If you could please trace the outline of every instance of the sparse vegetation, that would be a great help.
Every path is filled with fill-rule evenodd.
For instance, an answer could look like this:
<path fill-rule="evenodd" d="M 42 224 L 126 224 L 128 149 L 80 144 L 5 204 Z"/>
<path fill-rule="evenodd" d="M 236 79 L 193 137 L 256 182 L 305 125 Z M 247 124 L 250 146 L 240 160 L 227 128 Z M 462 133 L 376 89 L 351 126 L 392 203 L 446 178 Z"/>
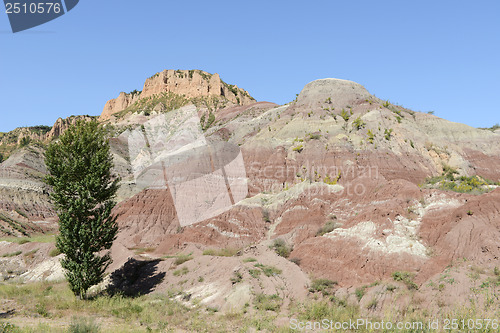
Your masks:
<path fill-rule="evenodd" d="M 386 290 L 390 292 L 392 292 L 397 289 L 397 287 L 391 284 L 390 284 L 386 286 Z"/>
<path fill-rule="evenodd" d="M 500 124 L 498 123 L 493 126 L 489 128 L 479 128 L 482 129 L 488 130 L 492 131 L 495 131 L 499 129 L 500 129 Z"/>
<path fill-rule="evenodd" d="M 250 262 L 255 262 L 258 260 L 252 257 L 250 257 L 248 258 L 243 259 L 243 262 L 247 263 Z"/>
<path fill-rule="evenodd" d="M 258 269 L 249 269 L 248 271 L 251 276 L 256 279 L 258 279 L 260 275 L 262 272 L 262 270 Z"/>
<path fill-rule="evenodd" d="M 376 298 L 372 298 L 365 307 L 369 310 L 375 310 L 378 304 L 378 302 Z"/>
<path fill-rule="evenodd" d="M 178 255 L 177 255 L 174 261 L 174 265 L 178 266 L 192 259 L 192 254 L 180 254 Z"/>
<path fill-rule="evenodd" d="M 182 276 L 187 274 L 188 272 L 189 274 L 189 269 L 185 266 L 179 269 L 174 271 L 173 274 L 175 276 Z"/>
<path fill-rule="evenodd" d="M 261 269 L 264 274 L 268 277 L 269 277 L 281 274 L 282 272 L 282 270 L 272 266 L 263 265 L 263 264 L 258 263 L 253 266 L 260 269 Z"/>
<path fill-rule="evenodd" d="M 415 276 L 413 273 L 402 271 L 397 271 L 392 274 L 394 281 L 399 281 L 404 283 L 407 287 L 409 289 L 417 290 L 418 289 L 418 285 L 413 281 Z"/>
<path fill-rule="evenodd" d="M 364 297 L 366 290 L 366 286 L 362 286 L 364 287 L 359 287 L 355 289 L 355 294 L 358 300 L 358 301 L 362 301 L 360 300 Z"/>
<path fill-rule="evenodd" d="M 496 183 L 482 178 L 476 175 L 471 177 L 463 176 L 458 176 L 459 174 L 457 170 L 444 164 L 443 168 L 443 172 L 440 176 L 427 178 L 422 186 L 432 188 L 439 188 L 439 189 L 452 191 L 460 193 L 482 194 L 491 190 L 490 185 L 500 186 L 500 182 Z"/>
<path fill-rule="evenodd" d="M 275 311 L 275 312 L 279 311 L 279 310 L 281 306 L 281 299 L 277 294 L 269 295 L 268 295 L 261 293 L 256 295 L 255 296 L 254 300 L 255 308 L 259 310 L 270 311 Z"/>
<path fill-rule="evenodd" d="M 345 109 L 342 109 L 340 116 L 344 119 L 345 123 L 346 122 L 350 119 L 350 113 L 346 112 Z"/>
<path fill-rule="evenodd" d="M 317 134 L 309 133 L 308 135 L 310 140 L 319 140 L 321 137 L 321 135 L 316 133 Z"/>
<path fill-rule="evenodd" d="M 16 252 L 7 253 L 2 255 L 2 257 L 6 258 L 7 257 L 12 257 L 20 255 L 23 252 L 21 251 L 14 251 Z"/>
<path fill-rule="evenodd" d="M 22 148 L 26 146 L 31 142 L 31 138 L 29 137 L 22 137 L 20 141 L 19 146 Z"/>
<path fill-rule="evenodd" d="M 336 222 L 334 221 L 328 221 L 323 227 L 319 228 L 316 234 L 316 236 L 321 236 L 334 230 L 338 227 Z"/>
<path fill-rule="evenodd" d="M 323 294 L 324 296 L 331 295 L 333 291 L 332 290 L 335 285 L 337 285 L 337 283 L 338 282 L 327 279 L 317 279 L 313 280 L 309 289 L 310 292 L 319 292 Z"/>
<path fill-rule="evenodd" d="M 279 238 L 278 238 L 274 240 L 272 245 L 271 246 L 278 255 L 284 257 L 284 258 L 288 258 L 292 249 L 283 239 Z"/>
<path fill-rule="evenodd" d="M 360 118 L 362 117 L 359 117 L 355 119 L 353 123 L 353 127 L 357 130 L 359 130 L 365 127 L 366 123 Z"/>
<path fill-rule="evenodd" d="M 29 219 L 26 213 L 21 210 L 17 208 L 15 210 L 18 214 L 27 219 Z"/>
<path fill-rule="evenodd" d="M 13 236 L 9 237 L 4 237 L 0 238 L 0 241 L 5 241 L 12 242 L 20 244 L 24 244 L 30 242 L 50 243 L 54 243 L 55 241 L 55 235 L 51 234 L 38 234 L 36 235 L 31 235 L 28 237 L 17 237 Z"/>
<path fill-rule="evenodd" d="M 235 284 L 241 282 L 243 279 L 243 274 L 242 276 L 241 272 L 237 271 L 235 273 L 234 271 L 233 278 L 232 276 L 230 280 L 231 280 L 232 284 Z"/>
<path fill-rule="evenodd" d="M 207 249 L 203 251 L 203 255 L 215 256 L 226 257 L 231 257 L 236 256 L 239 251 L 239 249 L 235 248 L 227 247 L 229 248 L 215 249 Z"/>
<path fill-rule="evenodd" d="M 69 328 L 61 328 L 61 322 L 70 326 L 78 326 L 77 323 L 82 322 L 81 329 L 94 329 L 92 323 L 101 323 L 98 329 L 103 332 L 164 332 L 167 328 L 193 332 L 219 332 L 234 331 L 234 329 L 274 332 L 291 331 L 278 326 L 275 321 L 278 313 L 283 306 L 283 301 L 277 292 L 273 294 L 255 293 L 253 299 L 244 305 L 243 312 L 213 315 L 221 311 L 218 307 L 200 305 L 192 307 L 184 305 L 174 298 L 178 296 L 184 297 L 188 295 L 173 289 L 164 294 L 157 293 L 132 297 L 99 295 L 84 302 L 76 302 L 66 283 L 31 283 L 22 285 L 4 284 L 0 285 L 0 298 L 12 300 L 24 309 L 16 315 L 30 318 L 21 328 L 3 320 L 0 324 L 0 332 L 67 332 Z M 288 307 L 286 316 L 303 321 L 319 321 L 326 318 L 335 322 L 354 322 L 361 317 L 374 321 L 381 319 L 375 313 L 374 317 L 365 314 L 359 306 L 342 298 L 329 296 L 318 301 L 310 300 L 299 302 L 294 302 Z M 430 314 L 426 309 L 411 307 L 396 313 L 389 311 L 383 315 L 384 321 L 420 322 Z M 477 307 L 460 306 L 443 313 L 443 318 L 455 318 L 459 321 L 472 319 L 485 314 Z M 43 325 L 39 326 L 30 319 L 42 316 L 46 314 Z M 363 325 L 356 332 L 373 332 Z M 373 298 L 365 304 L 367 308 L 374 306 Z M 256 311 L 246 313 L 252 303 Z M 400 332 L 415 332 L 415 330 L 408 329 Z M 418 332 L 429 332 L 433 330 L 425 329 Z M 478 332 L 488 332 L 488 330 L 474 330 Z M 80 318 L 92 318 L 86 320 Z M 75 318 L 75 313 L 79 318 Z"/>
<path fill-rule="evenodd" d="M 5 222 L 9 225 L 9 227 L 25 236 L 28 236 L 25 225 L 21 222 L 14 219 L 8 216 L 1 213 L 0 214 L 0 220 L 4 221 Z"/>
<path fill-rule="evenodd" d="M 55 257 L 59 255 L 60 253 L 61 255 L 61 251 L 57 248 L 53 248 L 49 253 L 50 258 L 51 257 Z"/>
<path fill-rule="evenodd" d="M 370 144 L 374 144 L 375 135 L 374 134 L 371 130 L 368 130 L 367 135 L 368 135 L 368 139 L 367 140 Z"/>
<path fill-rule="evenodd" d="M 299 145 L 299 146 L 293 148 L 292 150 L 297 152 L 300 153 L 303 151 L 303 145 Z"/>
<path fill-rule="evenodd" d="M 263 209 L 262 212 L 262 216 L 264 221 L 268 223 L 270 223 L 271 222 L 269 210 L 265 209 Z"/>
<path fill-rule="evenodd" d="M 139 90 L 135 89 L 129 93 L 129 94 L 133 99 L 135 95 L 139 95 L 143 92 L 141 91 L 137 91 Z"/>
<path fill-rule="evenodd" d="M 90 318 L 86 317 L 84 318 L 73 318 L 68 329 L 68 333 L 96 333 L 100 332 L 100 328 L 98 324 L 96 324 L 94 320 Z"/>
<path fill-rule="evenodd" d="M 389 141 L 390 140 L 391 140 L 393 129 L 385 129 L 384 134 L 385 139 Z"/>

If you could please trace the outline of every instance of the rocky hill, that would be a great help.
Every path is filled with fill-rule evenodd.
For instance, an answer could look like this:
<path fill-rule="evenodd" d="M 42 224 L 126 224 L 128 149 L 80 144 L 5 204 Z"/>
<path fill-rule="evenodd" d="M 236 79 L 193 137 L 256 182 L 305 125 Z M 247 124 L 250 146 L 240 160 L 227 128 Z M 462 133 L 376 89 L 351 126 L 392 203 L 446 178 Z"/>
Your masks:
<path fill-rule="evenodd" d="M 247 105 L 256 101 L 250 96 L 248 92 L 234 85 L 228 84 L 221 80 L 218 74 L 212 74 L 199 70 L 165 70 L 157 73 L 146 80 L 142 91 L 135 91 L 128 93 L 121 92 L 118 97 L 107 102 L 100 117 L 101 120 L 108 120 L 111 116 L 129 109 L 129 111 L 166 111 L 193 102 L 196 104 L 209 103 L 215 101 L 220 102 L 221 105 Z"/>
<path fill-rule="evenodd" d="M 418 296 L 420 307 L 438 309 L 468 299 L 454 290 L 470 291 L 475 282 L 467 277 L 471 266 L 481 267 L 481 278 L 492 278 L 495 267 L 500 265 L 500 248 L 496 245 L 500 228 L 500 133 L 451 122 L 378 99 L 357 83 L 335 79 L 322 79 L 307 84 L 294 102 L 281 106 L 267 102 L 255 102 L 246 91 L 222 82 L 218 76 L 199 71 L 178 71 L 168 70 L 147 79 L 142 92 L 123 94 L 108 102 L 100 118 L 115 135 L 111 140 L 116 172 L 122 180 L 116 209 L 120 230 L 113 252 L 115 261 L 110 270 L 120 268 L 131 257 L 141 260 L 156 258 L 166 259 L 157 267 L 167 276 L 155 289 L 165 290 L 180 278 L 171 274 L 176 258 L 183 255 L 192 257 L 182 281 L 189 281 L 186 292 L 200 300 L 227 309 L 227 299 L 235 300 L 231 307 L 241 308 L 251 300 L 237 295 L 280 289 L 284 292 L 277 297 L 287 304 L 294 294 L 303 299 L 314 292 L 304 286 L 319 278 L 335 281 L 334 296 L 369 308 L 369 301 L 378 300 L 373 309 L 382 312 L 385 306 L 407 307 Z M 50 220 L 54 215 L 40 181 L 45 171 L 41 155 L 44 148 L 29 145 L 17 151 L 0 165 L 3 216 L 25 223 L 15 211 L 25 212 L 28 220 Z M 214 205 L 217 214 L 187 225 L 181 214 L 204 207 Z M 286 274 L 273 273 L 260 280 L 249 262 L 240 258 L 251 257 Z M 440 287 L 438 298 L 436 291 L 451 264 L 457 285 Z M 218 174 L 224 181 L 203 188 L 204 176 Z M 239 182 L 242 169 L 245 175 L 244 193 Z M 242 275 L 237 284 L 230 282 L 238 272 Z M 203 273 L 210 278 L 205 284 L 198 276 Z M 477 302 L 486 302 L 482 295 Z M 61 133 L 53 128 L 49 133 Z"/>

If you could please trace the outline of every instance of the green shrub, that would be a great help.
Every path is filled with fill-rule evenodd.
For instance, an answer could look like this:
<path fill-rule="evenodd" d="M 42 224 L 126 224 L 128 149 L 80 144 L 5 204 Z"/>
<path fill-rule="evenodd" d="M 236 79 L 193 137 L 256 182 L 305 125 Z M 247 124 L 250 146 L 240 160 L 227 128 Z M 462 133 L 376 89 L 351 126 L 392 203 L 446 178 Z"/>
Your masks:
<path fill-rule="evenodd" d="M 386 286 L 386 290 L 390 292 L 393 292 L 396 288 L 397 290 L 397 287 L 391 284 L 390 284 Z"/>
<path fill-rule="evenodd" d="M 312 140 L 318 140 L 322 137 L 321 136 L 320 134 L 314 134 L 310 133 L 309 135 L 309 139 Z"/>
<path fill-rule="evenodd" d="M 258 279 L 260 275 L 262 272 L 262 270 L 258 269 L 249 269 L 248 271 L 250 275 L 254 278 Z"/>
<path fill-rule="evenodd" d="M 283 271 L 273 266 L 269 266 L 258 263 L 259 264 L 255 264 L 254 267 L 259 268 L 261 269 L 264 274 L 268 277 L 269 277 L 281 274 L 282 272 Z"/>
<path fill-rule="evenodd" d="M 88 318 L 73 318 L 68 329 L 68 333 L 96 333 L 100 331 L 99 325 L 95 323 L 92 319 Z"/>
<path fill-rule="evenodd" d="M 355 294 L 359 302 L 362 299 L 365 294 L 366 288 L 366 286 L 361 287 L 355 289 Z"/>
<path fill-rule="evenodd" d="M 293 148 L 292 150 L 300 153 L 301 152 L 303 151 L 303 145 L 299 145 L 299 146 Z"/>
<path fill-rule="evenodd" d="M 231 280 L 232 284 L 235 284 L 240 282 L 244 279 L 243 278 L 242 274 L 238 271 L 233 273 L 235 274 L 233 275 L 235 276 L 231 277 L 230 282 Z"/>
<path fill-rule="evenodd" d="M 24 147 L 28 145 L 31 141 L 32 140 L 28 137 L 23 137 L 20 141 L 19 145 L 21 146 L 19 147 Z"/>
<path fill-rule="evenodd" d="M 393 129 L 385 129 L 384 133 L 385 139 L 389 141 L 390 140 L 392 135 Z"/>
<path fill-rule="evenodd" d="M 367 309 L 370 310 L 375 310 L 378 304 L 378 302 L 376 298 L 373 298 L 366 306 Z"/>
<path fill-rule="evenodd" d="M 8 322 L 1 322 L 0 325 L 0 333 L 14 333 L 21 332 L 20 328 L 19 328 L 13 324 L 12 324 Z"/>
<path fill-rule="evenodd" d="M 57 255 L 61 254 L 61 251 L 57 248 L 52 249 L 49 253 L 49 256 L 54 257 L 59 256 Z"/>
<path fill-rule="evenodd" d="M 357 130 L 359 130 L 365 127 L 366 123 L 362 120 L 360 116 L 354 120 L 353 125 L 353 127 Z"/>
<path fill-rule="evenodd" d="M 35 307 L 35 312 L 41 316 L 46 318 L 47 317 L 51 316 L 50 315 L 46 308 L 45 304 L 41 303 L 37 303 Z"/>
<path fill-rule="evenodd" d="M 281 298 L 276 294 L 271 295 L 267 295 L 262 293 L 255 295 L 254 302 L 255 308 L 259 310 L 271 311 L 275 311 L 275 312 L 279 311 L 279 310 L 281 306 Z"/>
<path fill-rule="evenodd" d="M 175 271 L 173 273 L 174 276 L 181 276 L 186 275 L 189 271 L 189 269 L 185 266 L 183 267 L 182 268 Z"/>
<path fill-rule="evenodd" d="M 397 271 L 392 274 L 392 276 L 395 281 L 399 281 L 404 283 L 407 287 L 408 289 L 412 289 L 416 290 L 418 289 L 418 285 L 413 281 L 415 275 L 413 273 L 402 271 Z"/>
<path fill-rule="evenodd" d="M 337 286 L 337 282 L 327 279 L 317 279 L 313 280 L 311 285 L 309 289 L 310 292 L 320 292 L 325 296 L 329 295 L 332 293 L 332 289 L 336 284 Z"/>
<path fill-rule="evenodd" d="M 368 137 L 367 141 L 371 144 L 375 143 L 374 142 L 375 136 L 371 130 L 367 130 L 369 131 L 367 133 Z"/>
<path fill-rule="evenodd" d="M 334 230 L 338 227 L 336 223 L 333 221 L 328 221 L 323 227 L 319 228 L 316 234 L 316 236 L 321 236 Z"/>
<path fill-rule="evenodd" d="M 283 257 L 286 258 L 290 255 L 291 250 L 292 250 L 290 246 L 288 246 L 284 240 L 280 238 L 278 238 L 274 240 L 272 245 L 271 246 L 278 255 Z"/>
<path fill-rule="evenodd" d="M 495 183 L 492 181 L 480 178 L 479 176 L 466 177 L 466 176 L 457 177 L 458 173 L 457 170 L 446 165 L 443 165 L 443 173 L 439 176 L 427 178 L 424 183 L 423 186 L 462 193 L 475 193 L 479 194 L 492 190 L 486 187 Z"/>
<path fill-rule="evenodd" d="M 246 263 L 249 262 L 255 262 L 258 260 L 252 257 L 249 258 L 242 259 L 244 260 L 242 261 Z"/>
<path fill-rule="evenodd" d="M 266 209 L 265 208 L 262 212 L 263 218 L 264 221 L 268 223 L 271 222 L 270 215 L 269 216 L 269 211 Z"/>
<path fill-rule="evenodd" d="M 193 259 L 191 255 L 192 254 L 179 254 L 174 261 L 174 265 L 178 266 L 192 259 Z"/>
<path fill-rule="evenodd" d="M 346 109 L 342 109 L 340 116 L 347 122 L 350 118 L 350 114 L 349 113 L 344 110 Z"/>

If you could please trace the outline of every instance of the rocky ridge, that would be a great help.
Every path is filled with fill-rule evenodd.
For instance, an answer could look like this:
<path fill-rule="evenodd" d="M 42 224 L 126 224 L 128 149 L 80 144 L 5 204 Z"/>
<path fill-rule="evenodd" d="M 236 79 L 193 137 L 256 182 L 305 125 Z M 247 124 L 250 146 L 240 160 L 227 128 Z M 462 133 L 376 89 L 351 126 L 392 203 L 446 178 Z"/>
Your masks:
<path fill-rule="evenodd" d="M 141 101 L 149 99 L 155 95 L 168 94 L 174 94 L 187 99 L 203 97 L 212 97 L 221 98 L 233 105 L 247 105 L 256 101 L 250 96 L 248 92 L 234 85 L 228 84 L 221 80 L 217 73 L 212 74 L 199 70 L 165 70 L 155 74 L 146 80 L 142 91 L 135 91 L 128 94 L 121 91 L 118 97 L 107 102 L 100 117 L 101 122 L 107 120 L 113 115 L 120 112 Z M 166 106 L 159 103 L 151 107 L 161 110 Z"/>

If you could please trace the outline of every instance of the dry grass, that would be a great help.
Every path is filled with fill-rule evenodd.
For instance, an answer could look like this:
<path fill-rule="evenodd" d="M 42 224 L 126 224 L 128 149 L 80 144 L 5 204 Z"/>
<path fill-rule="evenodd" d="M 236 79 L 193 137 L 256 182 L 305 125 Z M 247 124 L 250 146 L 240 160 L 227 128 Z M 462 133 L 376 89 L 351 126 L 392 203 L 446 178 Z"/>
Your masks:
<path fill-rule="evenodd" d="M 230 257 L 236 256 L 240 249 L 232 248 L 223 248 L 221 249 L 207 249 L 203 251 L 203 255 L 215 256 Z"/>
<path fill-rule="evenodd" d="M 34 234 L 36 235 L 32 235 L 29 237 L 16 237 L 12 236 L 6 237 L 2 237 L 1 236 L 0 241 L 14 242 L 20 244 L 24 244 L 29 242 L 48 243 L 55 243 L 55 239 L 56 235 L 54 234 Z"/>
<path fill-rule="evenodd" d="M 255 294 L 252 304 L 248 304 L 241 310 L 225 314 L 210 306 L 198 304 L 191 307 L 187 307 L 175 299 L 179 292 L 168 294 L 152 294 L 132 298 L 119 295 L 99 295 L 89 300 L 76 300 L 66 283 L 34 283 L 25 285 L 0 284 L 0 299 L 15 305 L 15 313 L 10 317 L 4 318 L 0 323 L 0 332 L 72 332 L 94 332 L 167 332 L 181 330 L 192 332 L 240 332 L 255 331 L 278 332 L 294 332 L 288 326 L 288 321 L 281 321 L 281 327 L 277 326 L 276 319 L 284 316 L 302 321 L 315 321 L 326 319 L 336 322 L 355 321 L 360 318 L 366 318 L 365 308 L 375 309 L 378 305 L 376 301 L 368 302 L 362 310 L 359 305 L 336 299 L 295 303 L 286 308 L 282 307 L 282 301 L 280 295 Z M 373 321 L 409 322 L 416 321 L 427 322 L 429 314 L 415 308 L 415 311 L 385 312 L 383 317 L 367 317 Z M 457 309 L 439 315 L 442 320 L 446 318 L 468 321 L 477 318 L 498 318 L 498 308 L 494 307 L 494 312 L 486 314 L 473 307 Z M 4 330 L 10 323 L 15 326 L 13 330 Z M 368 332 L 369 330 L 362 328 L 355 332 Z M 437 332 L 424 328 L 421 332 Z M 485 332 L 488 330 L 476 330 L 476 332 Z"/>

